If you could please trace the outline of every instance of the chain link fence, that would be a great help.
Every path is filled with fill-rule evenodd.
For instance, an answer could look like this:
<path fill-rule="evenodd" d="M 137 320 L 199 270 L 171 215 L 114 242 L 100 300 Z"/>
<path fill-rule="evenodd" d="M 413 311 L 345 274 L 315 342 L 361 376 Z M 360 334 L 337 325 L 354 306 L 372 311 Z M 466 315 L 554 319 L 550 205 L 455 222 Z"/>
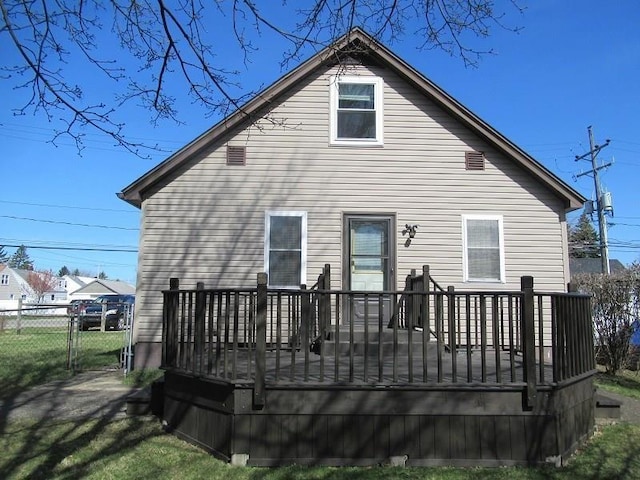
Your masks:
<path fill-rule="evenodd" d="M 14 391 L 55 380 L 69 377 L 77 372 L 91 370 L 110 370 L 123 369 L 125 374 L 131 369 L 131 357 L 132 353 L 131 336 L 133 324 L 133 307 L 128 305 L 123 308 L 123 318 L 117 330 L 101 332 L 101 328 L 84 331 L 80 328 L 81 319 L 78 313 L 67 314 L 67 308 L 58 304 L 39 304 L 37 305 L 19 305 L 18 309 L 0 310 L 0 391 Z"/>

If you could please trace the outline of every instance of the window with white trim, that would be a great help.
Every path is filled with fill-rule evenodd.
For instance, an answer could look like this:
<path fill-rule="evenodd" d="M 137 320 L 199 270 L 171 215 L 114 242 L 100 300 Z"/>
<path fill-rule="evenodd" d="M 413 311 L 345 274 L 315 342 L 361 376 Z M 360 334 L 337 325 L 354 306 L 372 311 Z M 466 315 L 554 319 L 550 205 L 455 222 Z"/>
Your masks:
<path fill-rule="evenodd" d="M 462 215 L 463 239 L 463 259 L 464 281 L 505 282 L 503 227 L 502 216 L 496 215 Z"/>
<path fill-rule="evenodd" d="M 2 274 L 1 277 L 0 284 L 3 285 L 8 285 L 9 283 L 9 275 L 7 274 Z"/>
<path fill-rule="evenodd" d="M 383 106 L 382 79 L 375 77 L 347 76 L 336 76 L 331 83 L 331 143 L 347 145 L 383 145 Z"/>
<path fill-rule="evenodd" d="M 268 286 L 273 287 L 289 287 L 298 288 L 302 284 L 306 284 L 306 257 L 307 227 L 307 213 L 296 211 L 267 211 L 265 217 L 265 245 L 264 249 L 265 265 L 265 270 L 268 274 Z"/>

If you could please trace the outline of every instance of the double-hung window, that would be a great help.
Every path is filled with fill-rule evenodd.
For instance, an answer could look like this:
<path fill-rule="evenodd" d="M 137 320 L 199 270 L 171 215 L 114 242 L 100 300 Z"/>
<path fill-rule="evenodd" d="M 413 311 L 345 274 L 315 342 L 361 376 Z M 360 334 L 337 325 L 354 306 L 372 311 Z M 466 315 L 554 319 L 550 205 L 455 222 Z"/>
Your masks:
<path fill-rule="evenodd" d="M 505 282 L 503 227 L 502 216 L 494 215 L 463 215 L 462 219 L 463 239 L 463 257 L 464 281 Z"/>
<path fill-rule="evenodd" d="M 349 145 L 383 145 L 383 110 L 382 79 L 375 77 L 338 76 L 333 78 L 331 85 L 331 143 Z"/>
<path fill-rule="evenodd" d="M 302 284 L 306 284 L 306 253 L 307 231 L 307 212 L 289 211 L 267 211 L 265 218 L 265 246 L 264 250 L 265 262 L 265 270 L 268 274 L 268 285 L 272 287 L 289 287 L 298 288 Z"/>
<path fill-rule="evenodd" d="M 8 285 L 9 283 L 9 275 L 5 274 L 2 274 L 0 284 L 4 285 Z"/>

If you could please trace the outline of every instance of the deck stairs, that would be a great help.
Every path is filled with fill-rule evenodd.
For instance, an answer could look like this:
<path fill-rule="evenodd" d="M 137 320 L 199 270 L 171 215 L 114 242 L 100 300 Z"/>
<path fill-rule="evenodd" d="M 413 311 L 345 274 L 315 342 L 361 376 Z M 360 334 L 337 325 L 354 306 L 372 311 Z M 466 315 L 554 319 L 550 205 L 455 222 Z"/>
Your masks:
<path fill-rule="evenodd" d="M 394 329 L 387 329 L 380 334 L 371 332 L 367 334 L 361 330 L 353 331 L 353 343 L 349 342 L 351 333 L 347 330 L 340 330 L 338 339 L 335 330 L 328 331 L 327 338 L 320 343 L 323 355 L 349 355 L 352 348 L 353 355 L 360 356 L 378 356 L 380 348 L 384 357 L 393 355 L 394 351 L 399 355 L 407 355 L 411 346 L 414 356 L 422 351 L 424 335 L 428 353 L 437 353 L 437 343 L 434 337 L 430 334 L 418 329 L 413 330 L 410 335 L 408 329 L 398 329 L 395 333 L 397 340 L 394 341 Z M 449 350 L 442 342 L 443 351 Z M 316 347 L 316 354 L 321 351 Z"/>

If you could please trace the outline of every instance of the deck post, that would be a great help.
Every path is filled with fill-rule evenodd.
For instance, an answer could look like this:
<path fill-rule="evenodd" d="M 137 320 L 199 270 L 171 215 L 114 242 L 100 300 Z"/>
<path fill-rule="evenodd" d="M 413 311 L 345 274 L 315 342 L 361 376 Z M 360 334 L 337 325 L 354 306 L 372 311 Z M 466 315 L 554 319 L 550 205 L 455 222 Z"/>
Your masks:
<path fill-rule="evenodd" d="M 197 282 L 196 287 L 195 323 L 194 334 L 194 354 L 195 358 L 193 364 L 193 374 L 200 374 L 202 370 L 204 352 L 205 330 L 206 295 L 203 282 Z"/>
<path fill-rule="evenodd" d="M 162 367 L 175 367 L 177 356 L 177 333 L 179 302 L 179 278 L 170 278 L 169 287 L 169 291 L 165 292 L 163 336 L 165 341 L 163 343 L 164 349 L 162 363 Z"/>
<path fill-rule="evenodd" d="M 420 325 L 427 334 L 426 335 L 427 341 L 430 341 L 431 324 L 430 315 L 430 269 L 429 265 L 423 265 L 422 270 L 423 282 L 421 300 L 421 320 Z"/>
<path fill-rule="evenodd" d="M 330 293 L 322 293 L 319 297 L 322 302 L 322 318 L 323 332 L 326 334 L 331 323 L 331 300 Z M 324 269 L 324 283 L 321 289 L 327 292 L 331 289 L 331 275 L 330 271 L 331 269 L 330 264 L 325 264 Z"/>
<path fill-rule="evenodd" d="M 521 319 L 522 323 L 521 332 L 522 338 L 521 340 L 524 352 L 524 373 L 526 384 L 526 407 L 533 408 L 535 404 L 537 393 L 535 347 L 535 327 L 534 323 L 535 319 L 534 290 L 533 292 L 534 280 L 532 276 L 521 276 L 521 290 L 523 294 L 523 299 L 521 305 Z"/>
<path fill-rule="evenodd" d="M 308 350 L 310 333 L 310 305 L 311 304 L 310 295 L 305 284 L 301 284 L 300 288 L 302 292 L 301 297 L 301 317 L 299 335 L 299 343 L 305 351 Z"/>
<path fill-rule="evenodd" d="M 452 359 L 452 374 L 453 382 L 457 382 L 457 345 L 456 340 L 455 317 L 456 312 L 455 305 L 455 286 L 447 286 L 447 317 L 448 341 Z"/>
<path fill-rule="evenodd" d="M 256 368 L 253 400 L 254 406 L 260 408 L 265 405 L 265 392 L 266 332 L 267 310 L 267 282 L 268 278 L 267 273 L 262 272 L 257 274 L 257 304 L 256 327 Z"/>

